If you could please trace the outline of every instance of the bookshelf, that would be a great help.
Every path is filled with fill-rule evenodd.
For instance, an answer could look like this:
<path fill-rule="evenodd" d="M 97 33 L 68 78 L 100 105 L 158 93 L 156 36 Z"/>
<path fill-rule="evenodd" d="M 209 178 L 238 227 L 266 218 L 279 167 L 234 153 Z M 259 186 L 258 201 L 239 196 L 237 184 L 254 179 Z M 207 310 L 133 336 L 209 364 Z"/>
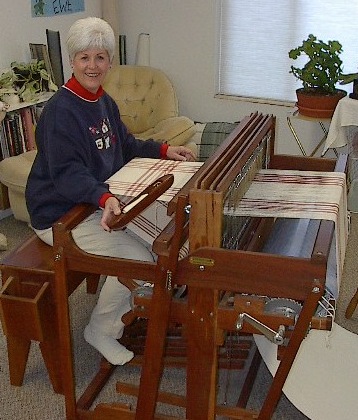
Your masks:
<path fill-rule="evenodd" d="M 8 157 L 15 156 L 28 151 L 36 149 L 35 140 L 35 129 L 38 118 L 44 104 L 53 94 L 53 92 L 45 92 L 37 97 L 33 102 L 21 102 L 8 108 L 6 112 L 0 112 L 0 161 Z M 5 186 L 0 185 L 0 210 L 8 209 L 9 204 Z"/>
<path fill-rule="evenodd" d="M 20 102 L 14 106 L 10 106 L 7 111 L 7 113 L 12 111 L 16 111 L 22 108 L 23 108 L 40 104 L 44 104 L 46 102 L 53 96 L 54 92 L 43 92 L 36 97 L 36 99 L 30 102 Z"/>

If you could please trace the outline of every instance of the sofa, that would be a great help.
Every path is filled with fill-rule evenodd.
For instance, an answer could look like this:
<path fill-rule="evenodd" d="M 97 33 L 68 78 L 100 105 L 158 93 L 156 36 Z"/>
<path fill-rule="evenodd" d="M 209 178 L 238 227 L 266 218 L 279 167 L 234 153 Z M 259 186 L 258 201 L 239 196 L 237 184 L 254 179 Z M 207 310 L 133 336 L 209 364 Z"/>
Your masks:
<path fill-rule="evenodd" d="M 119 65 L 113 67 L 108 73 L 103 87 L 113 98 L 119 107 L 122 118 L 131 133 L 136 137 L 144 141 L 151 138 L 159 142 L 165 142 L 171 145 L 184 145 L 197 153 L 196 143 L 192 139 L 196 132 L 195 124 L 189 117 L 179 116 L 178 100 L 173 86 L 169 79 L 161 70 L 146 66 L 135 66 Z M 0 162 L 0 182 L 7 187 L 10 205 L 15 218 L 22 221 L 30 222 L 25 200 L 25 189 L 29 173 L 36 154 L 36 150 L 32 150 L 16 156 L 6 158 Z"/>

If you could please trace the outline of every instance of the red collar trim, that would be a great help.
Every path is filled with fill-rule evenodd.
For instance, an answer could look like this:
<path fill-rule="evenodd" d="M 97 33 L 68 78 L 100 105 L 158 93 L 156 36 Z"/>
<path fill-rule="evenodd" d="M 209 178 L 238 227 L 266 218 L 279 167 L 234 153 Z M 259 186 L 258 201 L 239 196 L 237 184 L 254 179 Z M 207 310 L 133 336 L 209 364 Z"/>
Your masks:
<path fill-rule="evenodd" d="M 104 93 L 102 86 L 100 86 L 98 90 L 95 94 L 89 91 L 82 86 L 73 75 L 72 76 L 67 82 L 64 87 L 66 88 L 78 96 L 85 100 L 93 102 L 97 101 Z"/>

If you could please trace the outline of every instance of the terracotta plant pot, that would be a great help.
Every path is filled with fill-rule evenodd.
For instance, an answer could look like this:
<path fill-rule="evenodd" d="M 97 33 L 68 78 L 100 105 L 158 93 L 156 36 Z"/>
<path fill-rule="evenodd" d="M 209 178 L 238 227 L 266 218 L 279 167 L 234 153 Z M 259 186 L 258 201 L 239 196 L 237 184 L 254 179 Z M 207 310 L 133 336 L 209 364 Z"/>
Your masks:
<path fill-rule="evenodd" d="M 322 93 L 311 91 L 306 91 L 302 88 L 296 90 L 297 100 L 298 98 L 296 105 L 298 108 L 300 114 L 306 116 L 316 118 L 331 118 L 338 103 L 340 99 L 341 99 L 347 95 L 346 91 L 337 88 L 337 93 L 329 95 L 330 94 L 322 95 Z"/>

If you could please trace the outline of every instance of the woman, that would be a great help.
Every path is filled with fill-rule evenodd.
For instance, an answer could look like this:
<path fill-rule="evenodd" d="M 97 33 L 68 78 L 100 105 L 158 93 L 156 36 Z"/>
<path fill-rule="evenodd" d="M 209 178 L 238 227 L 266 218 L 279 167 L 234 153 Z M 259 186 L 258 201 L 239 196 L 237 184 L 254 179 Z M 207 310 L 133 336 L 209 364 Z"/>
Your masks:
<path fill-rule="evenodd" d="M 125 231 L 110 232 L 108 224 L 111 216 L 120 214 L 119 202 L 109 191 L 106 180 L 134 157 L 167 158 L 177 160 L 195 160 L 192 152 L 184 147 L 173 147 L 152 141 L 141 141 L 134 138 L 127 130 L 120 118 L 118 107 L 108 94 L 102 90 L 102 84 L 114 56 L 115 40 L 112 28 L 102 19 L 91 17 L 76 21 L 69 30 L 67 46 L 73 74 L 69 81 L 57 92 L 45 106 L 36 129 L 36 138 L 38 150 L 26 187 L 26 199 L 33 229 L 44 242 L 53 245 L 52 224 L 78 203 L 92 203 L 100 208 L 72 231 L 77 245 L 88 253 L 149 261 L 153 258 L 148 249 Z M 98 301 L 84 332 L 85 340 L 94 347 L 112 364 L 123 365 L 133 358 L 133 353 L 116 341 L 122 336 L 124 325 L 121 319 L 123 314 L 130 310 L 130 292 L 116 277 L 108 276 L 102 288 Z"/>

